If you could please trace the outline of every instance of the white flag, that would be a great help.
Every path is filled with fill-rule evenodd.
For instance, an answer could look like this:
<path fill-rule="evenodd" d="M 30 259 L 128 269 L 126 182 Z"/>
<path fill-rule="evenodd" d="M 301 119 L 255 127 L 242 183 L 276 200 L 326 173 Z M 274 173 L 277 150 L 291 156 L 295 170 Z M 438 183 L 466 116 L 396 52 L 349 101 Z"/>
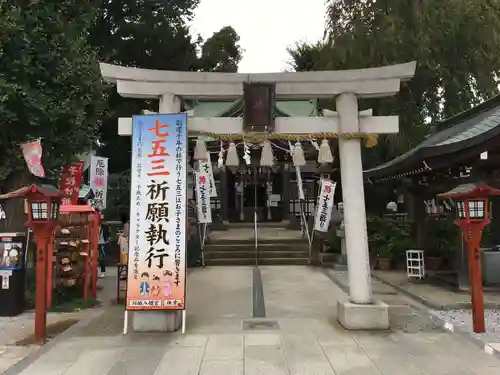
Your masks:
<path fill-rule="evenodd" d="M 104 210 L 106 206 L 108 171 L 108 158 L 100 157 L 92 155 L 90 161 L 90 186 L 94 194 L 94 202 L 96 207 L 100 210 Z"/>
<path fill-rule="evenodd" d="M 195 172 L 196 182 L 196 193 L 197 215 L 199 223 L 212 223 L 211 213 L 211 209 L 209 187 L 209 178 L 206 172 L 202 169 Z"/>
<path fill-rule="evenodd" d="M 211 164 L 210 158 L 208 161 L 202 160 L 199 161 L 199 168 L 206 174 L 209 179 L 209 191 L 210 197 L 217 197 L 217 194 L 215 182 L 213 171 L 212 162 Z"/>
<path fill-rule="evenodd" d="M 316 210 L 314 230 L 322 232 L 327 232 L 329 227 L 333 207 L 334 203 L 334 196 L 336 185 L 336 183 L 329 180 L 322 180 L 320 193 L 318 199 Z"/>

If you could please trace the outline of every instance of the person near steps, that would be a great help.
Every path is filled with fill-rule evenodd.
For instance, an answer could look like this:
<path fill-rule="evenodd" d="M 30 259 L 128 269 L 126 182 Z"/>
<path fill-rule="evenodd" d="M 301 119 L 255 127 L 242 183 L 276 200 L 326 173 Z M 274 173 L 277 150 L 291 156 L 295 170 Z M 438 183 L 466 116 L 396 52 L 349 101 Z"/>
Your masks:
<path fill-rule="evenodd" d="M 120 263 L 123 265 L 120 268 L 121 271 L 119 276 L 121 280 L 127 280 L 127 275 L 129 243 L 128 239 L 129 235 L 129 226 L 128 215 L 122 214 L 121 216 L 121 220 L 123 224 L 123 228 L 119 235 L 118 239 L 118 243 L 120 248 Z"/>
<path fill-rule="evenodd" d="M 104 220 L 104 216 L 101 212 L 100 217 L 101 223 L 99 233 L 99 239 L 98 243 L 99 251 L 99 259 L 100 271 L 99 278 L 105 277 L 106 273 L 106 261 L 105 257 L 106 255 L 105 250 L 105 246 L 108 241 L 109 237 L 109 228 L 101 222 Z"/>

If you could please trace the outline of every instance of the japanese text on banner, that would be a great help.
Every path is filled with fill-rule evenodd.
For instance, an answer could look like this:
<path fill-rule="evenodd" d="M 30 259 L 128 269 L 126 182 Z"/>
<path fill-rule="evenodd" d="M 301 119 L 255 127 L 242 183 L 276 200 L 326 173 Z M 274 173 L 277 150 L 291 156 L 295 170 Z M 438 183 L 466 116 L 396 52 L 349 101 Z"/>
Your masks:
<path fill-rule="evenodd" d="M 197 216 L 199 223 L 212 223 L 211 211 L 211 207 L 209 189 L 210 182 L 209 177 L 203 168 L 200 165 L 200 169 L 195 173 L 196 181 L 196 194 Z"/>
<path fill-rule="evenodd" d="M 82 182 L 83 176 L 83 170 L 84 162 L 83 161 L 71 164 L 64 166 L 61 170 L 59 185 L 59 189 L 65 194 L 61 201 L 61 205 L 73 205 L 77 204 L 80 188 Z"/>
<path fill-rule="evenodd" d="M 211 161 L 209 159 L 208 161 L 200 160 L 199 163 L 199 169 L 204 171 L 208 178 L 209 184 L 209 193 L 210 197 L 217 197 L 216 185 L 215 182 L 212 165 Z"/>
<path fill-rule="evenodd" d="M 334 198 L 336 183 L 328 180 L 322 180 L 320 193 L 316 209 L 315 222 L 314 226 L 314 230 L 321 232 L 327 232 L 329 227 L 333 207 L 334 203 Z"/>
<path fill-rule="evenodd" d="M 90 186 L 93 191 L 94 195 L 94 206 L 103 211 L 106 207 L 107 188 L 108 172 L 108 159 L 103 157 L 91 156 L 90 169 Z"/>
<path fill-rule="evenodd" d="M 185 113 L 184 114 L 162 115 L 135 116 L 133 120 L 133 147 L 131 193 L 130 240 L 129 272 L 127 283 L 127 309 L 132 310 L 167 309 L 184 309 L 185 293 L 185 249 L 186 201 L 187 130 Z"/>

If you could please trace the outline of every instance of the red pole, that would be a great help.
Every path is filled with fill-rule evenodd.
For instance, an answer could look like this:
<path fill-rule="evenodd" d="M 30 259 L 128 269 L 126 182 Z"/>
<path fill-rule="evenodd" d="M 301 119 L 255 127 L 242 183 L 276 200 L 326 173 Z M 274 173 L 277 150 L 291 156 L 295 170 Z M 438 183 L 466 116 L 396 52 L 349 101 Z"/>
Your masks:
<path fill-rule="evenodd" d="M 90 248 L 90 244 L 88 243 L 86 244 L 85 245 L 85 251 L 87 255 L 85 258 L 84 264 L 83 277 L 83 296 L 84 300 L 88 300 L 88 286 L 89 274 L 88 270 L 89 266 Z M 88 223 L 87 225 L 87 239 L 88 237 Z"/>
<path fill-rule="evenodd" d="M 46 337 L 46 324 L 47 302 L 47 246 L 50 239 L 50 233 L 53 228 L 49 225 L 44 226 L 34 226 L 34 233 L 37 250 L 36 257 L 36 289 L 35 312 L 35 339 L 38 341 L 43 341 Z"/>
<path fill-rule="evenodd" d="M 47 252 L 47 309 L 52 307 L 53 301 L 53 250 L 54 248 L 53 239 L 51 235 L 49 241 L 48 239 Z"/>
<path fill-rule="evenodd" d="M 98 250 L 99 235 L 100 219 L 100 215 L 98 211 L 93 213 L 93 217 L 92 244 L 92 295 L 94 299 L 97 299 L 97 272 L 99 251 Z"/>
<path fill-rule="evenodd" d="M 472 314 L 473 324 L 473 329 L 475 333 L 484 333 L 485 331 L 484 302 L 482 280 L 482 275 L 480 251 L 480 244 L 482 232 L 482 227 L 473 224 L 469 224 L 466 235 L 468 247 L 468 251 L 469 275 L 471 287 Z"/>

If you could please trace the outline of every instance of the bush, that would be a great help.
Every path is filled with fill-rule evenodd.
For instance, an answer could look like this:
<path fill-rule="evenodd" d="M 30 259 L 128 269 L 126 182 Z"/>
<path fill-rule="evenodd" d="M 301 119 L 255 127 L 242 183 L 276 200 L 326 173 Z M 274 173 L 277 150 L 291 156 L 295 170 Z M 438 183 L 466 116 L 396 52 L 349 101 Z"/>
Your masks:
<path fill-rule="evenodd" d="M 411 233 L 411 228 L 409 223 L 402 221 L 385 220 L 379 217 L 369 217 L 367 221 L 368 243 L 371 252 L 375 253 L 378 257 L 385 258 L 392 258 L 405 253 L 406 250 L 410 249 L 415 245 Z"/>
<path fill-rule="evenodd" d="M 328 250 L 327 252 L 332 253 L 341 253 L 341 238 L 337 236 L 336 231 L 332 230 L 328 232 L 328 236 L 327 240 Z"/>
<path fill-rule="evenodd" d="M 451 257 L 451 255 L 459 245 L 460 238 L 459 234 L 461 229 L 451 221 L 447 220 L 443 220 L 429 219 L 426 224 L 426 241 L 425 250 L 427 255 L 435 257 Z"/>

